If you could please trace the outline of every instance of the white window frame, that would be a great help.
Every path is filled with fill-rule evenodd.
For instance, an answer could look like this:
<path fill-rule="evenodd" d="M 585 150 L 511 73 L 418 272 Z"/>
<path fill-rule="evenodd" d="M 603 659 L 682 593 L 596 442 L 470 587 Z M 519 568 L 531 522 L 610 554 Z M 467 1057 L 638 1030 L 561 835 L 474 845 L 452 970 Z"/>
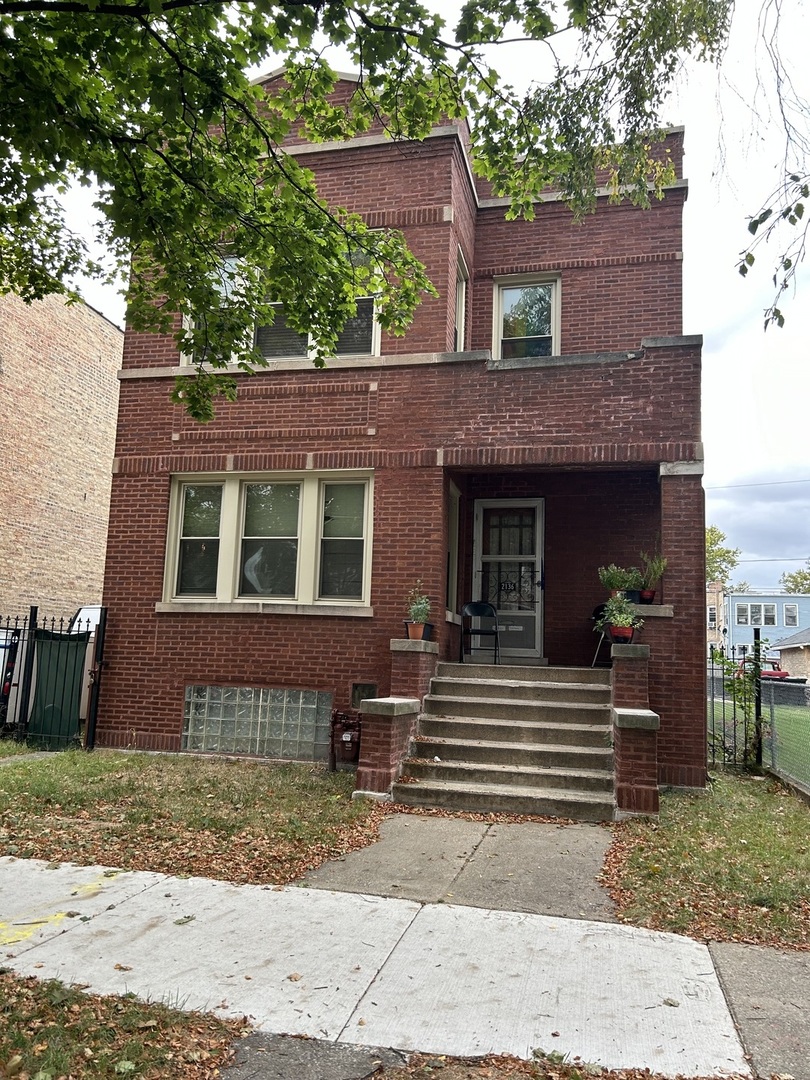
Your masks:
<path fill-rule="evenodd" d="M 783 606 L 783 622 L 785 627 L 798 627 L 798 603 L 785 603 Z"/>
<path fill-rule="evenodd" d="M 777 625 L 777 604 L 759 601 L 744 604 L 736 603 L 735 608 L 735 625 L 759 627 Z M 740 613 L 744 613 L 744 621 L 740 620 Z"/>
<path fill-rule="evenodd" d="M 459 352 L 465 351 L 467 338 L 466 329 L 467 294 L 469 278 L 469 269 L 462 250 L 459 246 L 457 256 L 457 265 L 455 299 L 454 329 L 455 333 L 454 351 Z"/>
<path fill-rule="evenodd" d="M 371 352 L 355 353 L 342 352 L 334 354 L 334 359 L 350 359 L 375 358 L 381 356 L 381 328 L 376 316 L 376 303 L 373 309 L 372 319 Z M 294 354 L 273 356 L 265 359 L 269 365 L 279 361 L 301 361 L 306 360 L 311 362 L 314 357 L 311 335 L 308 340 L 307 353 L 300 355 Z M 357 297 L 357 302 L 368 300 L 374 301 L 374 296 L 367 296 Z M 254 329 L 254 345 L 259 327 L 257 323 Z"/>
<path fill-rule="evenodd" d="M 717 605 L 708 605 L 707 612 L 707 627 L 710 629 L 717 629 Z"/>
<path fill-rule="evenodd" d="M 551 356 L 558 356 L 561 352 L 560 330 L 561 316 L 561 281 L 559 275 L 523 274 L 493 278 L 493 307 L 492 352 L 494 358 L 501 360 L 501 333 L 503 321 L 503 293 L 505 289 L 548 284 L 552 286 L 551 316 Z M 544 357 L 525 358 L 526 362 L 542 361 Z"/>
<path fill-rule="evenodd" d="M 373 538 L 373 473 L 369 471 L 328 470 L 321 472 L 183 473 L 172 477 L 169 526 L 167 535 L 163 598 L 156 610 L 232 610 L 293 611 L 297 613 L 345 613 L 351 609 L 362 609 L 362 614 L 371 614 L 370 599 Z M 239 595 L 241 547 L 246 486 L 254 483 L 297 483 L 301 486 L 298 529 L 298 548 L 295 595 L 289 598 L 271 597 L 259 594 Z M 349 599 L 325 598 L 319 596 L 321 537 L 325 485 L 361 482 L 365 487 L 363 518 L 363 560 L 361 596 Z M 222 485 L 222 496 L 216 594 L 208 596 L 177 594 L 177 581 L 184 488 L 188 485 L 218 485 Z"/>
<path fill-rule="evenodd" d="M 334 359 L 349 360 L 367 360 L 371 358 L 379 358 L 381 354 L 381 328 L 376 316 L 376 306 L 375 304 L 372 326 L 372 340 L 371 345 L 372 351 L 368 353 L 336 353 Z M 307 353 L 298 355 L 294 354 L 274 356 L 266 358 L 267 364 L 302 362 L 311 363 L 314 357 L 314 353 L 310 337 L 308 341 Z M 193 355 L 181 351 L 179 358 L 179 367 L 192 367 L 196 366 Z M 182 316 L 183 327 L 188 330 L 193 324 L 193 318 L 187 314 Z M 252 339 L 249 343 L 251 347 L 255 347 L 258 324 L 254 324 Z M 359 300 L 375 299 L 370 296 L 356 298 Z"/>

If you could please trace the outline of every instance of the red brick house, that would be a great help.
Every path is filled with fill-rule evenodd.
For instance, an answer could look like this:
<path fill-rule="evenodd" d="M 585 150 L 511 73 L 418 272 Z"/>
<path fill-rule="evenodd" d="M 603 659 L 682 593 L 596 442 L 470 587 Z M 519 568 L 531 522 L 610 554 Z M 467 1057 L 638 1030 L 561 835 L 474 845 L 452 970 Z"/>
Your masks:
<path fill-rule="evenodd" d="M 636 564 L 640 551 L 659 548 L 668 560 L 660 601 L 648 609 L 638 646 L 614 647 L 612 704 L 604 705 L 617 757 L 615 789 L 620 809 L 655 810 L 658 783 L 701 787 L 705 781 L 704 528 L 700 431 L 700 337 L 682 337 L 682 131 L 671 131 L 666 144 L 679 178 L 647 212 L 600 197 L 598 211 L 578 226 L 561 200 L 546 198 L 531 222 L 505 220 L 505 204 L 471 176 L 463 124 L 447 124 L 420 144 L 395 145 L 376 133 L 346 143 L 290 146 L 316 175 L 322 197 L 362 214 L 371 226 L 400 228 L 440 293 L 422 304 L 405 338 L 389 338 L 375 326 L 371 298 L 343 333 L 340 353 L 326 370 L 316 371 L 306 357 L 307 343 L 278 321 L 256 335 L 270 365 L 254 377 L 240 376 L 238 401 L 218 404 L 216 420 L 202 427 L 169 401 L 169 389 L 183 362 L 168 338 L 126 333 L 105 588 L 109 619 L 98 745 L 326 758 L 330 711 L 351 709 L 363 698 L 397 700 L 362 706 L 368 720 L 357 786 L 385 790 L 394 777 L 416 715 L 400 698 L 419 699 L 459 654 L 460 606 L 469 599 L 492 599 L 499 607 L 503 670 L 515 684 L 529 682 L 533 670 L 555 683 L 590 680 L 596 644 L 591 615 L 604 596 L 596 568 L 607 563 Z M 433 642 L 405 644 L 405 596 L 418 578 L 432 599 Z M 609 753 L 610 730 L 600 735 L 600 753 Z"/>

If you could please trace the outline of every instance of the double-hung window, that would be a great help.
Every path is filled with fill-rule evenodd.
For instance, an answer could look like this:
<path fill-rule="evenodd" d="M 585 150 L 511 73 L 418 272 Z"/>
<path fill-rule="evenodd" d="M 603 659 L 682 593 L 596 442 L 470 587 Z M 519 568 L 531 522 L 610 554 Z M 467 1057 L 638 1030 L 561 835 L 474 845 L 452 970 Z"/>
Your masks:
<path fill-rule="evenodd" d="M 370 588 L 372 475 L 368 474 L 333 472 L 321 474 L 279 474 L 176 477 L 174 481 L 172 523 L 167 554 L 165 601 L 170 602 L 202 600 L 238 604 L 252 601 L 299 605 L 340 604 L 368 605 Z"/>
<path fill-rule="evenodd" d="M 357 299 L 356 314 L 348 319 L 338 337 L 335 352 L 335 356 L 362 356 L 379 354 L 379 329 L 374 317 L 374 301 L 372 297 Z M 255 336 L 255 348 L 266 359 L 291 358 L 306 358 L 309 354 L 309 341 L 307 336 L 291 328 L 288 324 L 281 305 L 274 305 L 274 320 L 272 325 L 257 326 Z"/>
<path fill-rule="evenodd" d="M 495 281 L 493 353 L 497 358 L 506 360 L 527 359 L 555 355 L 560 352 L 559 333 L 559 283 L 556 279 L 518 278 Z"/>
<path fill-rule="evenodd" d="M 784 625 L 787 627 L 798 627 L 798 604 L 794 603 L 786 603 L 783 605 Z"/>
<path fill-rule="evenodd" d="M 735 619 L 736 625 L 767 626 L 776 626 L 776 603 L 751 603 L 749 604 L 736 604 L 736 614 Z"/>

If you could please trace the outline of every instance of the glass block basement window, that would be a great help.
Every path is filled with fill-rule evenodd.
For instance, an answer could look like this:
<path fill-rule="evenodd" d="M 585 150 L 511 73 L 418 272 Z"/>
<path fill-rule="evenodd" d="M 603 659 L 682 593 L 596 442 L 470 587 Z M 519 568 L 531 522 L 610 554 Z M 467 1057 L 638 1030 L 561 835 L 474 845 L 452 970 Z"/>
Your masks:
<path fill-rule="evenodd" d="M 182 747 L 188 750 L 259 755 L 278 759 L 324 761 L 328 760 L 332 695 L 323 691 L 194 685 L 186 687 Z"/>

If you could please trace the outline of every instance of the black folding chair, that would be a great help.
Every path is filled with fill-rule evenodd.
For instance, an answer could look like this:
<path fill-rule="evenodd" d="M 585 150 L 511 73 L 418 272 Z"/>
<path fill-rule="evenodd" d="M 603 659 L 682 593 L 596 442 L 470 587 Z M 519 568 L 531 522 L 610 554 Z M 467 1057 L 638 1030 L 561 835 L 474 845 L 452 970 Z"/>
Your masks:
<path fill-rule="evenodd" d="M 474 650 L 485 649 L 489 651 L 487 646 L 473 646 L 472 637 L 492 637 L 494 641 L 494 664 L 500 664 L 500 646 L 499 635 L 500 629 L 497 622 L 497 610 L 490 602 L 469 602 L 464 604 L 461 610 L 460 663 L 464 663 L 464 650 L 465 638 L 469 638 L 469 651 L 471 655 Z M 480 625 L 475 627 L 471 624 L 476 620 L 489 619 L 493 620 L 491 626 L 484 627 Z"/>

